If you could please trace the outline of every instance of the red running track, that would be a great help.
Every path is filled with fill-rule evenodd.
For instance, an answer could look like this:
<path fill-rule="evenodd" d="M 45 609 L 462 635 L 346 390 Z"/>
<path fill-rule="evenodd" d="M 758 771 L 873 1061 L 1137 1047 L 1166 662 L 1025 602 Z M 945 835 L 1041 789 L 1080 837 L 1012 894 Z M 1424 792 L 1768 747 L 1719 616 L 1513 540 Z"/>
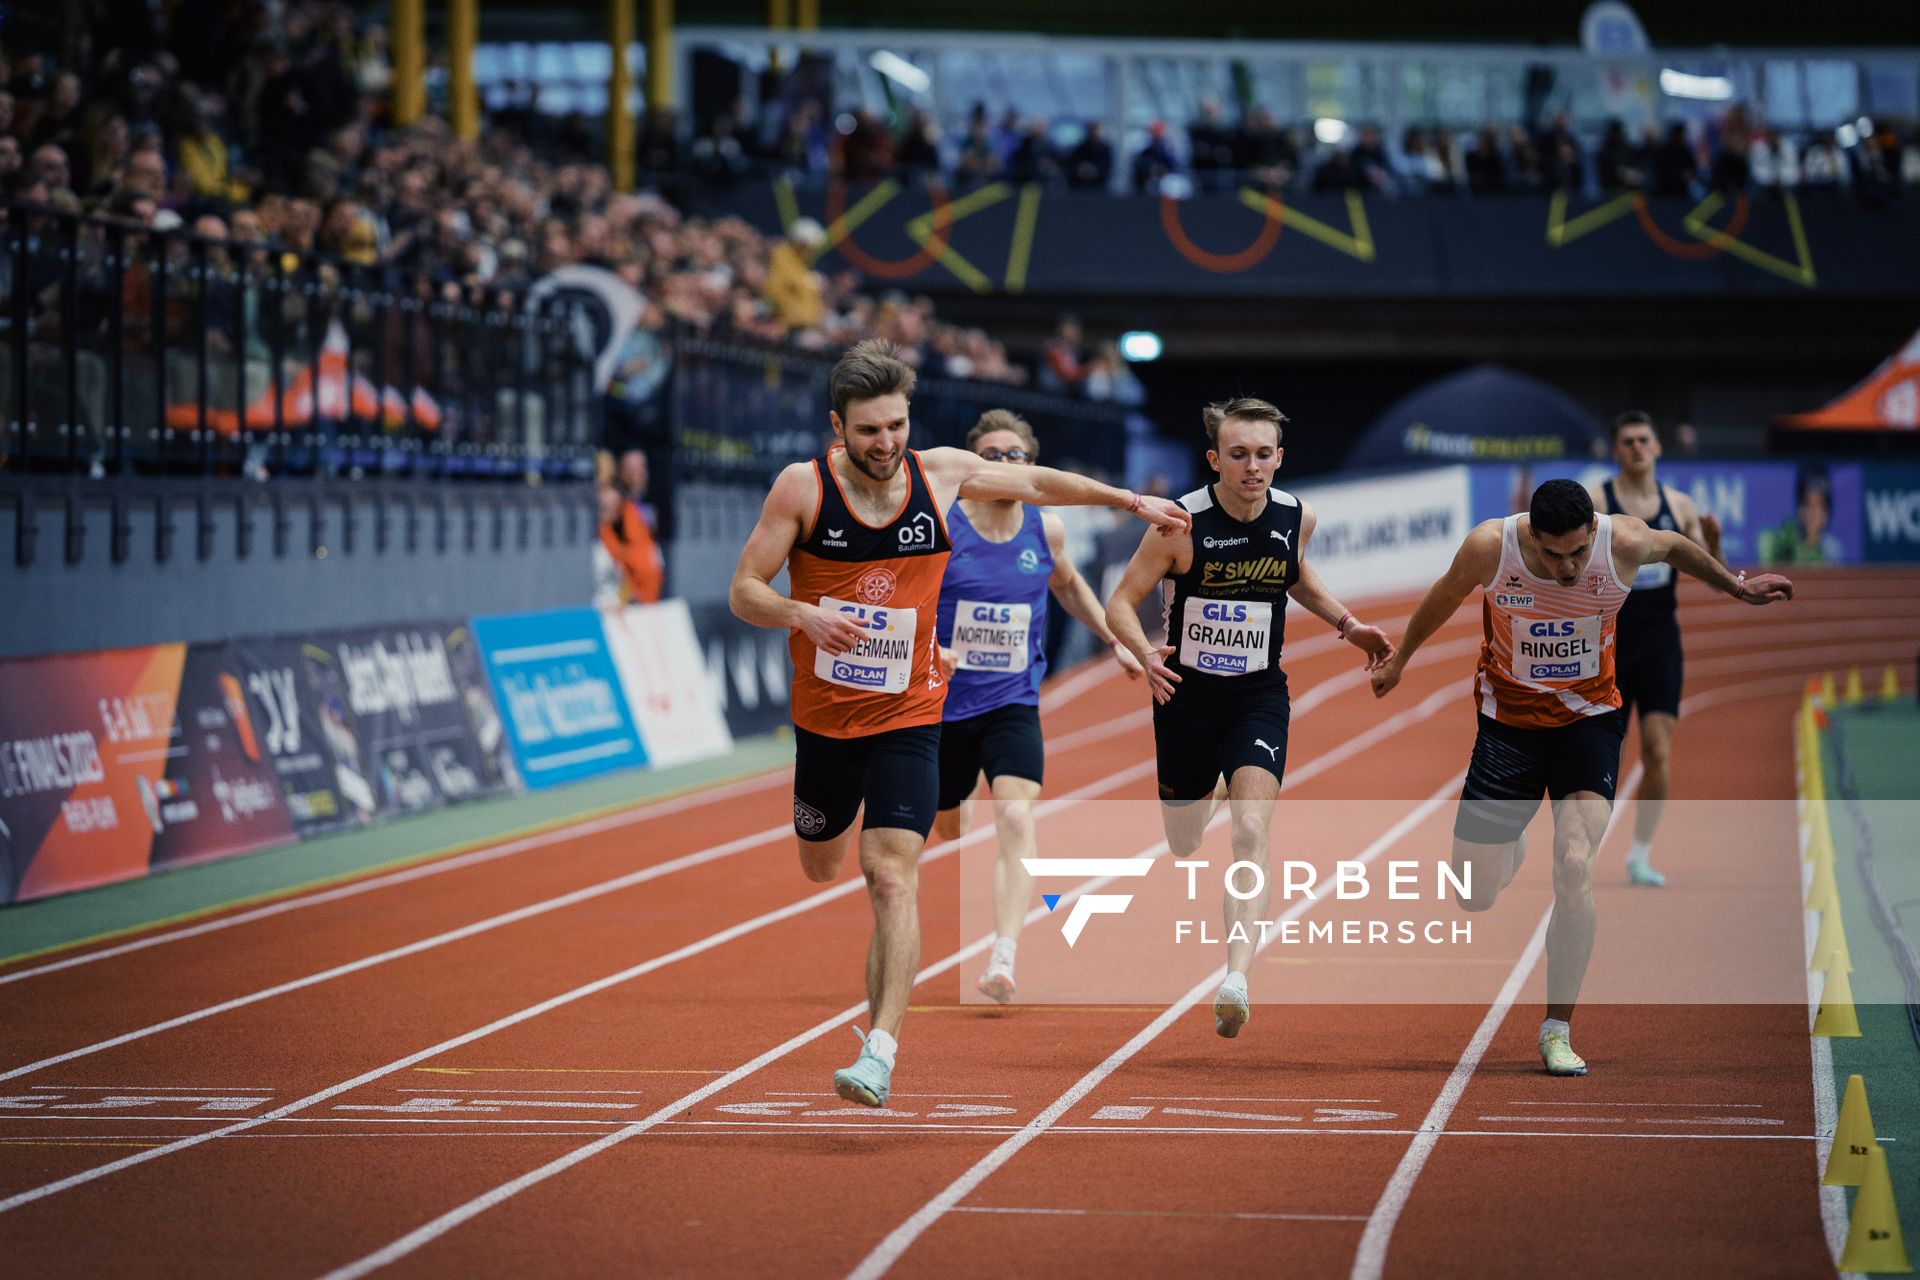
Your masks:
<path fill-rule="evenodd" d="M 1595 1069 L 1584 1081 L 1546 1079 L 1532 1051 L 1541 977 L 1528 952 L 1550 898 L 1546 856 L 1536 855 L 1479 927 L 1506 946 L 1507 1003 L 1264 1005 L 1238 1041 L 1215 1038 L 1206 1004 L 976 1007 L 959 1003 L 982 943 L 960 935 L 960 856 L 936 846 L 923 866 L 924 965 L 887 1112 L 850 1108 L 828 1094 L 830 1071 L 852 1059 L 869 914 L 858 880 L 808 885 L 792 865 L 784 777 L 776 776 L 551 834 L 532 848 L 473 855 L 196 924 L 0 968 L 0 1251 L 9 1275 L 206 1274 L 1083 1275 L 1185 1273 L 1340 1275 L 1819 1273 L 1831 1266 L 1816 1193 L 1813 1089 L 1804 1004 L 1585 1008 L 1576 1041 Z M 1759 612 L 1683 590 L 1690 699 L 1675 758 L 1677 797 L 1764 800 L 1793 796 L 1790 717 L 1807 673 L 1907 659 L 1920 632 L 1912 579 L 1853 571 L 1809 577 L 1794 605 Z M 1432 802 L 1421 829 L 1444 832 L 1473 731 L 1465 679 L 1479 623 L 1463 609 L 1387 703 L 1373 700 L 1349 652 L 1295 626 L 1290 797 Z M 1735 894 L 1755 923 L 1749 965 L 1800 967 L 1799 858 L 1788 828 L 1772 848 L 1661 854 L 1674 882 L 1658 895 L 1623 888 L 1615 850 L 1603 861 L 1596 973 L 1637 959 L 1607 951 L 1609 920 L 1683 934 L 1691 912 Z M 1115 679 L 1073 675 L 1050 693 L 1048 806 L 1038 828 L 1043 853 L 1109 800 L 1152 798 L 1144 692 Z M 1267 953 L 1256 966 L 1256 991 L 1289 981 L 1288 958 Z M 1409 596 L 1371 610 L 1405 615 Z"/>

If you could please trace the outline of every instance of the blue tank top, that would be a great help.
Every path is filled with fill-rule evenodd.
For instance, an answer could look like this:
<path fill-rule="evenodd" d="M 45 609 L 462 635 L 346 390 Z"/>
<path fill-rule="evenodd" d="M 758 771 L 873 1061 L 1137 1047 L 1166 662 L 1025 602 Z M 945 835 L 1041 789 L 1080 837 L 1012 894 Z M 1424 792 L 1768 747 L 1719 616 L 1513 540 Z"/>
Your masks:
<path fill-rule="evenodd" d="M 952 547 L 938 605 L 937 628 L 941 645 L 959 654 L 959 663 L 950 682 L 943 719 L 948 722 L 971 718 L 1010 704 L 1038 704 L 1038 691 L 1047 666 L 1044 648 L 1049 581 L 1054 565 L 1038 508 L 1023 507 L 1023 522 L 1014 537 L 1005 542 L 988 541 L 974 527 L 958 502 L 947 515 Z"/>

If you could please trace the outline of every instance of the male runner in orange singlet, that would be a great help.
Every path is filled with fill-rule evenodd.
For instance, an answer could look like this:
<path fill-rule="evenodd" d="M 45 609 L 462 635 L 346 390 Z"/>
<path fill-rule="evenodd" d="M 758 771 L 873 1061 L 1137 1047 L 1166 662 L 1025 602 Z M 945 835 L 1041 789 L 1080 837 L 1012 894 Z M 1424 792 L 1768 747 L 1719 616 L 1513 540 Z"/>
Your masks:
<path fill-rule="evenodd" d="M 1641 566 L 1665 562 L 1753 606 L 1792 598 L 1792 583 L 1782 576 L 1735 574 L 1682 533 L 1652 529 L 1634 516 L 1596 513 L 1589 493 L 1573 480 L 1550 480 L 1534 491 L 1528 512 L 1483 522 L 1469 532 L 1447 573 L 1432 587 L 1410 620 L 1397 654 L 1371 677 L 1376 697 L 1397 685 L 1412 654 L 1446 622 L 1477 586 L 1483 590 L 1484 640 L 1474 689 L 1480 724 L 1455 822 L 1452 861 L 1471 894 L 1460 905 L 1471 913 L 1487 909 L 1517 871 L 1524 852 L 1524 831 L 1544 793 L 1553 801 L 1555 902 L 1547 933 L 1548 1003 L 1538 1047 L 1550 1075 L 1585 1075 L 1586 1063 L 1570 1048 L 1570 1022 L 1597 930 L 1591 864 L 1608 826 L 1624 724 L 1615 677 L 1615 619 Z"/>
<path fill-rule="evenodd" d="M 835 1074 L 836 1093 L 865 1106 L 885 1105 L 899 1034 L 918 963 L 917 864 L 937 808 L 940 729 L 946 686 L 937 655 L 936 614 L 950 544 L 945 515 L 957 499 L 1114 507 L 1168 530 L 1188 528 L 1187 512 L 1169 500 L 1136 494 L 1051 468 L 990 461 L 963 449 L 909 450 L 909 404 L 916 376 L 891 343 L 868 339 L 837 362 L 830 379 L 834 444 L 825 457 L 790 465 L 778 477 L 743 551 L 729 597 L 734 613 L 752 625 L 788 628 L 795 673 L 792 702 L 796 741 L 794 824 L 803 872 L 816 883 L 836 879 L 852 844 L 851 824 L 864 801 L 866 814 L 858 852 L 876 919 L 866 970 L 872 1029 L 855 1064 Z M 790 572 L 790 596 L 770 585 L 783 566 Z"/>

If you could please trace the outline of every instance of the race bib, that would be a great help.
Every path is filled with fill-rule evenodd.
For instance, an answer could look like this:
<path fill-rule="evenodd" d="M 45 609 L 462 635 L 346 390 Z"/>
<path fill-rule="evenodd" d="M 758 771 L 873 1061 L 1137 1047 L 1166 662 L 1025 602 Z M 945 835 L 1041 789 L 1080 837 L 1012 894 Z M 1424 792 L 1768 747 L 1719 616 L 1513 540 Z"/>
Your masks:
<path fill-rule="evenodd" d="M 1261 671 L 1269 665 L 1270 641 L 1273 605 L 1263 601 L 1222 601 L 1190 596 L 1185 603 L 1178 658 L 1182 664 L 1194 670 L 1218 675 L 1235 676 Z"/>
<path fill-rule="evenodd" d="M 957 656 L 957 669 L 1004 673 L 1026 672 L 1029 665 L 1029 635 L 1032 607 L 1028 602 L 1015 604 L 959 600 L 955 609 L 950 648 Z"/>
<path fill-rule="evenodd" d="M 1671 564 L 1661 562 L 1644 564 L 1640 566 L 1631 584 L 1632 589 L 1638 590 L 1664 588 L 1672 584 L 1674 571 Z"/>
<path fill-rule="evenodd" d="M 1513 674 L 1518 680 L 1540 683 L 1569 682 L 1593 679 L 1598 676 L 1601 654 L 1603 617 L 1590 617 L 1544 620 L 1513 618 Z"/>
<path fill-rule="evenodd" d="M 867 632 L 853 650 L 835 657 L 817 649 L 813 673 L 822 680 L 844 687 L 888 694 L 902 694 L 910 682 L 917 618 L 915 609 L 861 604 L 823 596 L 819 602 L 821 608 L 846 614 Z"/>

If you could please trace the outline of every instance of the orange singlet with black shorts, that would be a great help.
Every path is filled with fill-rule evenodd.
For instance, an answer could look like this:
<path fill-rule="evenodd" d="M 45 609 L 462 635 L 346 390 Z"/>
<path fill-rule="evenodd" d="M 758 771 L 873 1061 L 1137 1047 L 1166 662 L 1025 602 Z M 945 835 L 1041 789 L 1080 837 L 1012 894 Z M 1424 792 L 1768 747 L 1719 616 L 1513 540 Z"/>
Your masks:
<path fill-rule="evenodd" d="M 853 651 L 836 657 L 820 653 L 803 631 L 795 628 L 788 643 L 795 668 L 792 709 L 795 725 L 827 737 L 854 737 L 940 721 L 947 687 L 937 665 L 935 616 L 951 543 L 915 450 L 907 450 L 908 491 L 900 509 L 884 526 L 867 526 L 852 512 L 830 463 L 830 455 L 813 460 L 821 491 L 811 531 L 791 551 L 788 564 L 791 598 L 847 614 L 867 629 L 868 635 Z"/>
<path fill-rule="evenodd" d="M 1519 839 L 1544 795 L 1557 801 L 1579 792 L 1613 801 L 1625 721 L 1615 680 L 1615 621 L 1630 588 L 1618 578 L 1614 562 L 1610 516 L 1598 514 L 1590 562 L 1571 587 L 1533 574 L 1521 555 L 1517 515 L 1504 519 L 1499 569 L 1483 595 L 1484 638 L 1475 685 L 1478 731 L 1453 830 L 1458 838 L 1477 844 L 1500 845 Z"/>

